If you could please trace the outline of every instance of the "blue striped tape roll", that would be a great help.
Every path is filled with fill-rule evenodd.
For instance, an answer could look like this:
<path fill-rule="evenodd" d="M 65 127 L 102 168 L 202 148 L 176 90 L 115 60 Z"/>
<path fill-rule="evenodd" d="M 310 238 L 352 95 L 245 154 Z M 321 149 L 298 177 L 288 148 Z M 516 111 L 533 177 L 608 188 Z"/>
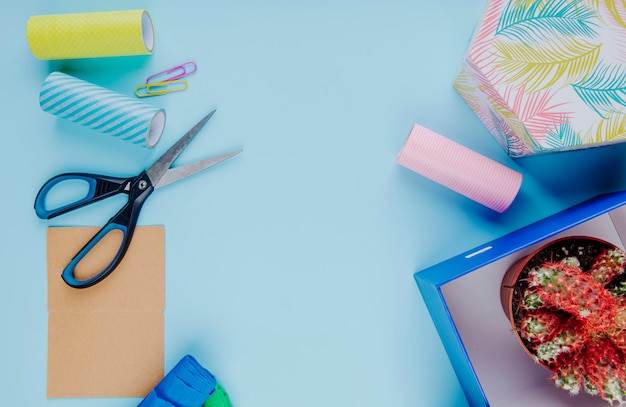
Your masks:
<path fill-rule="evenodd" d="M 165 123 L 165 113 L 163 109 L 152 106 L 132 98 L 76 78 L 60 72 L 52 72 L 45 80 L 42 86 L 39 100 L 42 110 L 57 116 L 82 125 L 119 139 L 138 145 L 150 148 L 154 146 L 161 136 Z"/>

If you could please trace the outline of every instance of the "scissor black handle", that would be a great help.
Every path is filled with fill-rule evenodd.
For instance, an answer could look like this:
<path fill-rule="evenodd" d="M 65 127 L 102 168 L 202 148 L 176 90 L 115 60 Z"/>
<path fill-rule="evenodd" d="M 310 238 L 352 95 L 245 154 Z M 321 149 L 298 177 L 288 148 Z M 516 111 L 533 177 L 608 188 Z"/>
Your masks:
<path fill-rule="evenodd" d="M 82 173 L 64 173 L 56 176 L 48 180 L 42 187 L 38 193 L 35 200 L 34 206 L 37 216 L 42 219 L 51 219 L 55 217 L 114 195 L 121 193 L 129 193 L 124 189 L 129 187 L 133 178 L 120 178 L 94 174 Z M 63 184 L 71 183 L 78 181 L 87 185 L 88 189 L 85 195 L 74 201 L 49 209 L 47 200 L 48 196 L 55 187 L 59 187 Z"/>
<path fill-rule="evenodd" d="M 47 181 L 38 192 L 34 205 L 37 216 L 42 219 L 50 219 L 68 212 L 121 193 L 128 194 L 128 201 L 85 245 L 74 257 L 65 268 L 62 273 L 63 280 L 69 285 L 76 288 L 85 288 L 93 285 L 101 281 L 106 277 L 119 265 L 129 246 L 132 238 L 141 208 L 146 199 L 155 190 L 146 172 L 144 171 L 139 176 L 130 178 L 122 178 L 84 173 L 67 173 L 56 176 Z M 120 246 L 107 262 L 105 267 L 96 273 L 88 273 L 91 277 L 84 279 L 77 278 L 75 271 L 83 259 L 108 235 L 117 231 L 121 232 L 122 236 Z M 79 198 L 68 203 L 49 209 L 47 203 L 48 196 L 53 189 L 61 184 L 76 181 L 84 182 L 88 187 L 86 193 Z"/>
<path fill-rule="evenodd" d="M 129 187 L 129 200 L 91 239 L 74 257 L 62 272 L 62 277 L 65 282 L 72 287 L 77 288 L 84 288 L 92 286 L 106 278 L 120 263 L 130 245 L 137 222 L 141 208 L 148 196 L 155 190 L 145 172 L 134 178 Z M 104 268 L 91 277 L 83 280 L 78 279 L 75 272 L 76 268 L 89 252 L 95 248 L 106 236 L 119 230 L 122 234 L 122 237 L 120 245 L 116 252 Z"/>

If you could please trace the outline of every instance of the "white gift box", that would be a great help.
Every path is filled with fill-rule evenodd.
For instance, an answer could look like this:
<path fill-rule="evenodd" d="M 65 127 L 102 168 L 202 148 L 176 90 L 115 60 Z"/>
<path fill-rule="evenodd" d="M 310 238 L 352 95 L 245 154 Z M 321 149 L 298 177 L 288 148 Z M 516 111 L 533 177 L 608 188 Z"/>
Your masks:
<path fill-rule="evenodd" d="M 570 150 L 610 144 L 626 140 L 626 2 L 612 0 L 490 0 L 478 24 L 454 83 L 455 88 L 510 156 L 517 157 L 540 153 Z"/>

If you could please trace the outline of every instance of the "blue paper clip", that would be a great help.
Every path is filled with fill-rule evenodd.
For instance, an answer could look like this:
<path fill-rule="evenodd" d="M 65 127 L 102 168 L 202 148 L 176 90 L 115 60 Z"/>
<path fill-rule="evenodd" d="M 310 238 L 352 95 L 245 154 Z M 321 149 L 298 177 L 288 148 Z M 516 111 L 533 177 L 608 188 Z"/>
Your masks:
<path fill-rule="evenodd" d="M 147 97 L 162 95 L 174 92 L 183 91 L 187 89 L 188 85 L 187 80 L 170 80 L 172 81 L 167 81 L 148 83 L 140 85 L 135 88 L 135 95 L 140 98 Z"/>
<path fill-rule="evenodd" d="M 190 61 L 155 74 L 150 76 L 146 80 L 146 84 L 157 82 L 167 82 L 177 80 L 196 72 L 197 66 L 195 63 Z M 166 78 L 159 78 L 163 76 Z"/>

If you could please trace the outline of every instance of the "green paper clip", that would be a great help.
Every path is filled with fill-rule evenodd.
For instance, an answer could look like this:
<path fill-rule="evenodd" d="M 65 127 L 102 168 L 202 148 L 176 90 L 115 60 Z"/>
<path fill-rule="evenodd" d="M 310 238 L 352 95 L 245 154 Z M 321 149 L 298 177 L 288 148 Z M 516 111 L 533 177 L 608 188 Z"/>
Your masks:
<path fill-rule="evenodd" d="M 168 81 L 149 83 L 139 85 L 135 89 L 135 95 L 140 98 L 154 96 L 162 95 L 174 92 L 183 91 L 188 88 L 188 84 L 186 80 L 175 80 L 171 81 Z"/>
<path fill-rule="evenodd" d="M 232 407 L 231 402 L 227 393 L 218 383 L 216 386 L 215 390 L 211 396 L 207 400 L 203 405 L 203 407 Z"/>

